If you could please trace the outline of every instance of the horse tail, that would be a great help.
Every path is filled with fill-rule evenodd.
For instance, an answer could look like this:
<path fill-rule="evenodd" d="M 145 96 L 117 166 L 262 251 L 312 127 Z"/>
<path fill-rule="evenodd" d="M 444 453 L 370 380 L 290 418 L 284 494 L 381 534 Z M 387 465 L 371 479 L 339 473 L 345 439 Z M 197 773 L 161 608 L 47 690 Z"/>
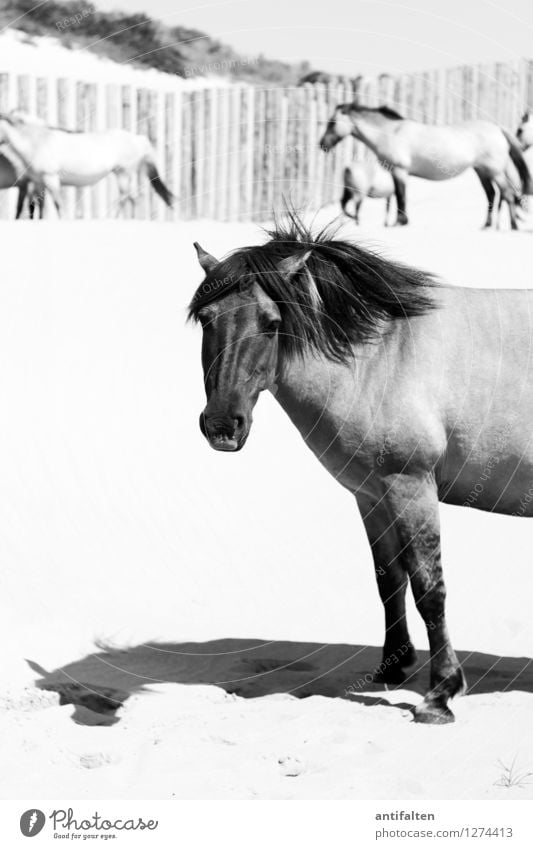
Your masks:
<path fill-rule="evenodd" d="M 157 168 L 152 158 L 146 158 L 145 165 L 149 181 L 152 187 L 155 191 L 163 200 L 167 206 L 172 207 L 174 199 L 173 194 L 161 179 Z"/>
<path fill-rule="evenodd" d="M 502 132 L 508 143 L 510 157 L 520 177 L 523 194 L 528 194 L 530 182 L 530 173 L 526 162 L 523 156 L 521 147 L 517 139 L 509 132 L 502 128 Z"/>

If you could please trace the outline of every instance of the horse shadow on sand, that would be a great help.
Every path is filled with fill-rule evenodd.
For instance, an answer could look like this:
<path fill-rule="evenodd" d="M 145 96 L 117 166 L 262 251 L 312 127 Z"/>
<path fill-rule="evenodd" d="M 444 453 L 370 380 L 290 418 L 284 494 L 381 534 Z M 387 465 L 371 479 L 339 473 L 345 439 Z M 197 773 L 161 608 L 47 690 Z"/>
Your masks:
<path fill-rule="evenodd" d="M 412 709 L 413 704 L 396 700 L 417 693 L 422 695 L 428 687 L 429 657 L 428 651 L 418 651 L 418 664 L 407 671 L 407 680 L 397 686 L 403 691 L 395 695 L 389 686 L 380 683 L 375 673 L 381 663 L 381 647 L 226 638 L 205 642 L 149 643 L 121 649 L 98 643 L 96 652 L 47 673 L 36 661 L 28 660 L 30 667 L 40 675 L 35 684 L 40 689 L 58 693 L 61 705 L 75 706 L 72 718 L 76 723 L 86 725 L 112 725 L 120 721 L 120 709 L 130 696 L 169 683 L 184 685 L 214 685 L 240 697 L 253 698 L 282 693 L 303 699 L 314 695 L 346 699 L 365 705 L 384 705 L 403 710 Z M 520 690 L 533 693 L 533 659 L 501 657 L 476 652 L 458 652 L 467 678 L 470 695 L 512 690 Z"/>

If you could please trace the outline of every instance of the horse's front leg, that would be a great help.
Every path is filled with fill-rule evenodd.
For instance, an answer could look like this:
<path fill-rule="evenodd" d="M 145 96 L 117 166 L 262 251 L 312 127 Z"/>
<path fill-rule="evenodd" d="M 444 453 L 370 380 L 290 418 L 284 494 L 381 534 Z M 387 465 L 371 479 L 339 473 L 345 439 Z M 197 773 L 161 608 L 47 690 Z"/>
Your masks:
<path fill-rule="evenodd" d="M 357 494 L 357 501 L 372 552 L 378 589 L 385 613 L 385 640 L 381 665 L 375 673 L 374 680 L 392 684 L 404 683 L 406 677 L 404 670 L 416 662 L 416 654 L 408 632 L 405 607 L 405 597 L 408 581 L 408 577 L 398 553 L 396 530 L 392 527 L 386 503 Z"/>
<path fill-rule="evenodd" d="M 24 182 L 20 183 L 18 188 L 19 190 L 16 208 L 15 219 L 18 220 L 21 216 L 23 212 L 24 206 L 25 201 L 28 193 L 28 184 L 25 180 Z"/>
<path fill-rule="evenodd" d="M 406 198 L 407 172 L 402 168 L 395 168 L 391 171 L 394 184 L 397 207 L 397 215 L 396 226 L 408 225 L 408 218 L 406 210 Z"/>
<path fill-rule="evenodd" d="M 494 203 L 496 194 L 491 177 L 486 172 L 478 168 L 474 168 L 477 174 L 487 197 L 488 208 L 487 209 L 487 217 L 483 228 L 487 229 L 492 227 L 492 222 L 494 207 Z"/>
<path fill-rule="evenodd" d="M 391 196 L 388 196 L 386 199 L 385 218 L 384 222 L 384 226 L 387 227 L 389 226 L 389 214 L 390 210 Z"/>
<path fill-rule="evenodd" d="M 416 604 L 426 626 L 430 648 L 430 688 L 422 702 L 414 710 L 415 721 L 430 723 L 452 722 L 454 718 L 448 706 L 449 699 L 465 690 L 465 681 L 459 662 L 450 642 L 445 617 L 445 590 L 441 562 L 439 512 L 437 489 L 433 474 L 424 475 L 397 475 L 386 478 L 387 489 L 385 496 L 391 517 L 391 526 L 396 532 L 397 555 L 401 560 L 408 575 Z"/>

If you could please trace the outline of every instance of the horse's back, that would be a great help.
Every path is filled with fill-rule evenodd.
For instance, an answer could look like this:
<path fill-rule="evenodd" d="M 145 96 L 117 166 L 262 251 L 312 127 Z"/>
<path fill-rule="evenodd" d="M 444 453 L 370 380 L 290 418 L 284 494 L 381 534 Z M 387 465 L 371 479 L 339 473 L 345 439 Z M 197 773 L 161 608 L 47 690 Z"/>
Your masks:
<path fill-rule="evenodd" d="M 47 132 L 42 134 L 39 141 L 36 145 L 33 165 L 38 172 L 49 173 L 57 172 L 61 174 L 61 182 L 66 185 L 84 186 L 92 184 L 116 169 L 130 170 L 138 166 L 149 149 L 148 138 L 127 131 L 118 129 L 101 132 L 70 132 L 47 128 Z"/>

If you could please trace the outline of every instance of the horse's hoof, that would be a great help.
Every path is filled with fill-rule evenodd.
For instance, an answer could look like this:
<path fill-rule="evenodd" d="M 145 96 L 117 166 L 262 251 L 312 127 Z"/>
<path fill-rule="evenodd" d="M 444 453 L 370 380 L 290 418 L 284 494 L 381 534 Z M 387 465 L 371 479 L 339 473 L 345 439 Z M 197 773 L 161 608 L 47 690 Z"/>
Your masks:
<path fill-rule="evenodd" d="M 394 226 L 405 226 L 409 223 L 407 218 L 398 218 Z"/>
<path fill-rule="evenodd" d="M 424 702 L 417 706 L 413 710 L 414 721 L 417 723 L 432 724 L 438 725 L 443 724 L 447 724 L 455 722 L 455 718 L 451 710 L 447 707 L 428 704 Z"/>

